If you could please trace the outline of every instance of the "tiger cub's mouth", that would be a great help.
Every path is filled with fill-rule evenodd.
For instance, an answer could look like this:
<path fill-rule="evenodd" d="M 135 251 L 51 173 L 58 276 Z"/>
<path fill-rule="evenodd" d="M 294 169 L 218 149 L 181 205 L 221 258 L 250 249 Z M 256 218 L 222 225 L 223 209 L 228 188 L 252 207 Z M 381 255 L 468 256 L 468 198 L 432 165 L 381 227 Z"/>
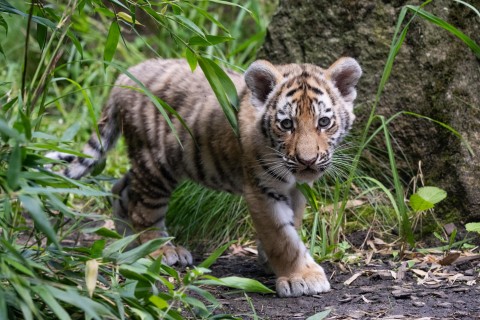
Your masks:
<path fill-rule="evenodd" d="M 304 168 L 298 168 L 294 174 L 297 179 L 301 182 L 309 182 L 317 179 L 320 178 L 327 169 L 330 164 L 330 163 L 320 165 L 304 166 L 302 167 Z"/>

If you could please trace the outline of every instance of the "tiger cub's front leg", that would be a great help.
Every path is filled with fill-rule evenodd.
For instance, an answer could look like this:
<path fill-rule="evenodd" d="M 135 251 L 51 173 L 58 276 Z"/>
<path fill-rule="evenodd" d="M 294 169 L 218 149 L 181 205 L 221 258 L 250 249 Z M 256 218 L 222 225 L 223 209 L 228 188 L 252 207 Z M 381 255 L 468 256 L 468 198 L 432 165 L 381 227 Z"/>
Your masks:
<path fill-rule="evenodd" d="M 270 192 L 265 193 L 264 190 L 257 190 L 258 188 L 246 186 L 245 195 L 256 231 L 270 267 L 277 276 L 276 285 L 277 294 L 281 297 L 292 297 L 304 295 L 310 295 L 328 291 L 330 286 L 323 268 L 316 263 L 310 255 L 306 247 L 298 235 L 296 226 L 299 226 L 300 217 L 303 212 L 301 194 L 296 190 L 287 196 Z M 291 207 L 295 208 L 295 214 Z"/>
<path fill-rule="evenodd" d="M 150 240 L 158 238 L 169 237 L 165 223 L 167 208 L 170 192 L 166 192 L 167 188 L 158 181 L 154 187 L 148 179 L 139 179 L 138 174 L 133 170 L 128 173 L 114 185 L 112 192 L 115 196 L 113 207 L 113 212 L 115 220 L 115 226 L 118 233 L 125 235 L 130 235 L 135 233 L 139 233 L 139 243 L 144 243 Z M 174 244 L 170 241 L 151 254 L 153 256 L 161 256 L 164 263 L 168 265 L 179 264 L 183 266 L 193 264 L 192 254 L 183 247 Z"/>

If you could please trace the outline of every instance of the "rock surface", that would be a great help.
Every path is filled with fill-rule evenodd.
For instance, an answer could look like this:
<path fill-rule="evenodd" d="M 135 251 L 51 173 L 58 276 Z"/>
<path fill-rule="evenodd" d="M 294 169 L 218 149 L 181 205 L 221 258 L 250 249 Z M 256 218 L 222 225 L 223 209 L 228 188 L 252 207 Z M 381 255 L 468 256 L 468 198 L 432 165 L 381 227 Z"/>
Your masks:
<path fill-rule="evenodd" d="M 437 186 L 446 190 L 449 196 L 439 208 L 445 220 L 480 221 L 480 59 L 461 41 L 436 25 L 417 17 L 411 24 L 404 43 L 395 61 L 390 79 L 381 97 L 376 113 L 388 117 L 402 111 L 410 111 L 441 121 L 456 129 L 470 145 L 474 152 L 473 157 L 459 138 L 437 124 L 410 116 L 400 116 L 388 127 L 411 164 L 410 176 L 404 176 L 407 180 L 417 173 L 419 160 L 421 162 L 425 185 Z M 356 127 L 361 131 L 371 109 L 387 57 L 400 10 L 408 1 L 325 1 L 281 0 L 278 10 L 272 19 L 264 46 L 259 54 L 259 58 L 267 58 L 275 63 L 296 62 L 306 62 L 327 66 L 340 56 L 351 56 L 357 58 L 365 71 L 358 87 L 357 114 L 359 115 Z M 445 20 L 458 28 L 479 44 L 480 40 L 480 19 L 472 10 L 457 2 L 437 0 L 426 6 L 425 10 Z M 476 0 L 469 2 L 478 9 L 480 2 Z M 411 12 L 405 21 L 412 17 Z"/>

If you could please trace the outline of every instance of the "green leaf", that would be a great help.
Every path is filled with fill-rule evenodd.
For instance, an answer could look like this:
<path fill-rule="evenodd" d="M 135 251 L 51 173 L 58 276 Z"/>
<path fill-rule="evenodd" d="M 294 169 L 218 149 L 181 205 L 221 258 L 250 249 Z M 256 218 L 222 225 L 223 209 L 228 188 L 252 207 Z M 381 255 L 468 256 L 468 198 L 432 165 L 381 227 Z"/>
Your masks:
<path fill-rule="evenodd" d="M 4 290 L 0 290 L 0 319 L 8 319 L 7 307 L 6 298 L 4 292 L 5 292 Z"/>
<path fill-rule="evenodd" d="M 201 29 L 193 22 L 189 19 L 185 17 L 182 15 L 167 15 L 166 17 L 170 18 L 176 21 L 177 23 L 190 30 L 202 38 L 206 39 L 205 35 Z"/>
<path fill-rule="evenodd" d="M 82 232 L 87 234 L 90 233 L 94 233 L 102 237 L 117 239 L 122 239 L 123 237 L 115 231 L 104 227 L 99 226 L 99 227 L 86 228 L 82 230 Z"/>
<path fill-rule="evenodd" d="M 109 258 L 113 258 L 121 252 L 129 245 L 135 241 L 138 238 L 139 234 L 135 234 L 128 236 L 118 240 L 114 242 L 107 246 L 104 250 L 104 257 Z"/>
<path fill-rule="evenodd" d="M 196 312 L 200 311 L 200 316 L 207 316 L 209 313 L 207 308 L 203 302 L 195 298 L 189 296 L 185 296 L 180 300 L 185 303 L 189 305 L 191 307 L 197 308 Z"/>
<path fill-rule="evenodd" d="M 29 18 L 29 14 L 26 13 L 16 8 L 9 3 L 5 0 L 0 0 L 0 12 L 4 12 L 19 15 L 25 18 Z M 33 22 L 46 26 L 52 29 L 56 29 L 56 24 L 49 20 L 44 18 L 33 15 L 31 18 Z"/>
<path fill-rule="evenodd" d="M 67 35 L 74 45 L 77 50 L 80 54 L 80 55 L 83 60 L 83 50 L 82 46 L 80 42 L 76 36 L 74 32 L 73 33 L 70 29 L 67 31 Z"/>
<path fill-rule="evenodd" d="M 436 187 L 422 187 L 417 190 L 417 192 L 410 197 L 410 205 L 415 212 L 424 211 L 433 208 L 435 204 L 436 204 L 446 198 L 447 194 L 444 190 Z"/>
<path fill-rule="evenodd" d="M 141 244 L 141 245 L 130 250 L 122 253 L 117 257 L 117 264 L 129 264 L 134 262 L 141 258 L 143 258 L 153 252 L 159 248 L 173 238 L 159 238 L 157 239 L 153 239 L 145 243 Z"/>
<path fill-rule="evenodd" d="M 218 65 L 210 59 L 205 57 L 199 57 L 198 62 L 204 73 L 221 106 L 228 121 L 237 135 L 238 135 L 238 125 L 236 115 L 238 100 L 236 89 L 232 81 Z"/>
<path fill-rule="evenodd" d="M 156 307 L 162 310 L 168 308 L 169 304 L 163 299 L 158 296 L 154 295 L 153 295 L 149 297 L 149 301 L 153 303 Z"/>
<path fill-rule="evenodd" d="M 86 196 L 110 196 L 112 193 L 99 191 L 95 189 L 91 188 L 85 186 L 85 187 L 77 189 L 73 188 L 64 188 L 42 187 L 24 187 L 22 190 L 23 193 L 28 194 L 46 194 L 65 193 L 69 193 Z"/>
<path fill-rule="evenodd" d="M 18 188 L 18 183 L 22 166 L 21 147 L 17 144 L 16 144 L 13 149 L 11 154 L 10 154 L 8 166 L 7 177 L 7 181 L 8 185 L 12 190 L 16 190 L 17 186 Z"/>
<path fill-rule="evenodd" d="M 0 15 L 0 27 L 2 27 L 5 29 L 5 33 L 7 36 L 8 32 L 8 25 L 6 21 L 4 20 L 3 16 Z"/>
<path fill-rule="evenodd" d="M 109 30 L 104 50 L 104 55 L 103 57 L 104 61 L 111 62 L 116 51 L 117 46 L 120 36 L 120 29 L 117 21 L 115 19 L 111 24 Z M 107 66 L 107 64 L 105 64 L 105 69 Z"/>
<path fill-rule="evenodd" d="M 18 142 L 24 142 L 25 140 L 25 138 L 16 130 L 8 125 L 8 123 L 1 119 L 0 120 L 0 132 L 9 137 L 12 138 Z"/>
<path fill-rule="evenodd" d="M 48 217 L 45 213 L 43 209 L 40 201 L 38 198 L 23 194 L 18 196 L 22 204 L 29 212 L 31 216 L 35 223 L 35 227 L 44 233 L 50 241 L 56 245 L 59 249 L 61 248 L 57 238 L 56 234 L 49 221 Z"/>
<path fill-rule="evenodd" d="M 209 276 L 205 276 L 209 280 L 199 280 L 198 283 L 209 285 L 227 286 L 227 287 L 239 289 L 243 290 L 247 292 L 268 293 L 274 293 L 276 292 L 268 288 L 256 280 L 234 276 L 221 278 L 217 278 Z"/>
<path fill-rule="evenodd" d="M 437 187 L 432 187 L 426 186 L 428 187 L 422 187 L 418 189 L 416 193 L 426 200 L 434 204 L 436 204 L 440 202 L 446 198 L 447 194 L 444 190 Z"/>
<path fill-rule="evenodd" d="M 196 55 L 193 51 L 188 48 L 187 48 L 185 53 L 187 61 L 193 73 L 195 70 L 198 64 L 198 60 Z"/>
<path fill-rule="evenodd" d="M 434 208 L 434 204 L 426 200 L 419 195 L 418 194 L 414 194 L 410 196 L 410 202 L 409 202 L 412 209 L 417 212 L 424 211 Z"/>
<path fill-rule="evenodd" d="M 43 50 L 44 47 L 46 42 L 47 34 L 47 27 L 43 25 L 39 24 L 37 24 L 36 37 L 36 39 L 38 43 L 41 50 Z"/>
<path fill-rule="evenodd" d="M 93 300 L 79 294 L 76 290 L 69 288 L 67 290 L 63 290 L 52 287 L 50 287 L 50 291 L 53 296 L 58 300 L 65 302 L 74 306 L 85 312 L 85 316 L 87 319 L 87 316 L 99 320 L 107 318 L 115 318 L 113 314 L 103 305 Z"/>
<path fill-rule="evenodd" d="M 217 249 L 206 259 L 197 267 L 204 268 L 209 268 L 218 258 L 218 257 L 222 255 L 224 251 L 228 248 L 234 243 L 235 243 L 235 240 L 233 240 L 225 244 Z"/>
<path fill-rule="evenodd" d="M 325 310 L 309 317 L 305 320 L 320 320 L 324 319 L 330 314 L 331 310 L 332 309 L 328 309 L 326 310 Z"/>
<path fill-rule="evenodd" d="M 68 127 L 64 132 L 61 138 L 59 139 L 62 141 L 68 142 L 72 141 L 77 134 L 80 128 L 80 124 L 79 122 L 75 122 L 72 126 Z"/>
<path fill-rule="evenodd" d="M 208 46 L 216 45 L 221 43 L 229 41 L 234 40 L 234 38 L 226 36 L 208 35 L 206 35 L 205 38 L 199 37 L 200 36 L 195 36 L 191 37 L 188 43 L 193 46 L 193 45 Z"/>
<path fill-rule="evenodd" d="M 188 289 L 193 291 L 212 304 L 213 308 L 216 308 L 221 305 L 218 301 L 214 296 L 213 294 L 206 290 L 205 290 L 193 285 L 189 285 L 188 288 Z"/>
<path fill-rule="evenodd" d="M 105 247 L 106 241 L 105 239 L 95 240 L 94 242 L 91 246 L 90 251 L 90 258 L 101 258 L 102 256 L 103 250 Z"/>
<path fill-rule="evenodd" d="M 475 222 L 471 223 L 467 223 L 465 226 L 466 230 L 469 232 L 476 232 L 480 234 L 480 222 Z"/>
<path fill-rule="evenodd" d="M 130 265 L 124 264 L 119 267 L 119 272 L 124 278 L 139 281 L 147 283 L 151 283 L 152 282 L 150 278 L 146 276 L 144 267 L 139 268 L 138 265 Z"/>
<path fill-rule="evenodd" d="M 70 315 L 65 311 L 65 310 L 58 302 L 54 297 L 49 290 L 50 286 L 41 285 L 39 286 L 35 286 L 31 288 L 33 292 L 34 292 L 47 304 L 49 308 L 58 318 L 59 319 L 71 319 Z"/>

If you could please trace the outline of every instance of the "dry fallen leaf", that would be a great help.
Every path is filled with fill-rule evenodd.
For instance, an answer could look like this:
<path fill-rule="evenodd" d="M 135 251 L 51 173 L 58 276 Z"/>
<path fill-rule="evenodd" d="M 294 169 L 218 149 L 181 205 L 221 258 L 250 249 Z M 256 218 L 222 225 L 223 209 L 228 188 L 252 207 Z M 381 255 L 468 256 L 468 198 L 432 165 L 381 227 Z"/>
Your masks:
<path fill-rule="evenodd" d="M 439 264 L 443 266 L 450 265 L 456 261 L 460 256 L 460 253 L 458 252 L 454 252 L 456 253 L 451 253 L 449 254 L 439 261 L 438 262 Z"/>
<path fill-rule="evenodd" d="M 344 285 L 348 286 L 349 285 L 354 281 L 365 272 L 363 271 L 361 271 L 356 273 L 344 282 Z"/>

